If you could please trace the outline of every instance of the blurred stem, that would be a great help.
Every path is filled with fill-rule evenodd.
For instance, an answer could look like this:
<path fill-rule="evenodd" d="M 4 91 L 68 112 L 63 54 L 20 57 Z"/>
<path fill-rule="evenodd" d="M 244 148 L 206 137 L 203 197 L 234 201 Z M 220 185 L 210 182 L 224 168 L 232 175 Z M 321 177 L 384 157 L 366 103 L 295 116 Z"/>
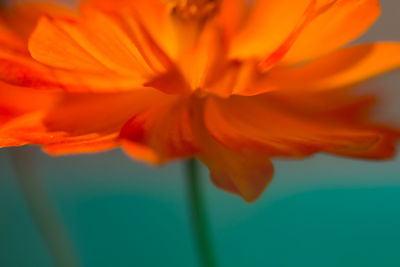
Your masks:
<path fill-rule="evenodd" d="M 47 192 L 42 180 L 39 176 L 35 164 L 33 151 L 17 149 L 10 149 L 10 154 L 11 160 L 15 168 L 16 179 L 28 209 L 43 239 L 52 258 L 54 265 L 58 267 L 75 267 L 80 265 L 74 249 L 70 240 L 66 232 L 63 224 L 58 216 L 56 209 L 52 204 L 51 199 Z"/>
<path fill-rule="evenodd" d="M 196 159 L 191 159 L 186 162 L 187 174 L 187 179 L 190 202 L 191 206 L 192 218 L 195 230 L 196 237 L 200 254 L 204 267 L 212 267 L 216 266 L 216 262 L 213 248 L 211 240 L 210 235 L 206 213 L 201 188 L 198 165 Z"/>

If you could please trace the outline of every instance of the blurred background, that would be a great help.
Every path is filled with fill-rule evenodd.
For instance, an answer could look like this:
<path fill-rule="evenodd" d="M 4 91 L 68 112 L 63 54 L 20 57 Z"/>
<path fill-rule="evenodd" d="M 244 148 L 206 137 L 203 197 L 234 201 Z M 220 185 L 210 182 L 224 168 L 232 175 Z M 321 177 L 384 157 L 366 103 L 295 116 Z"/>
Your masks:
<path fill-rule="evenodd" d="M 216 189 L 209 181 L 206 169 L 202 168 L 202 181 L 211 228 L 219 266 L 400 266 L 400 156 L 388 162 L 369 162 L 345 159 L 324 155 L 318 155 L 303 161 L 275 160 L 276 172 L 275 179 L 259 201 L 253 204 L 246 204 L 239 198 Z M 36 147 L 15 148 L 19 152 L 29 152 L 74 246 L 84 266 L 94 267 L 109 266 L 200 266 L 193 234 L 182 162 L 176 162 L 161 168 L 154 168 L 132 161 L 119 150 L 93 155 L 82 155 L 52 158 Z M 11 149 L 0 149 L 0 267 L 43 267 L 52 266 L 50 255 L 31 217 L 16 180 L 16 174 L 10 156 Z M 400 40 L 400 0 L 382 0 L 382 16 L 369 32 L 356 42 L 369 42 L 379 40 Z M 366 90 L 379 88 L 383 96 L 382 102 L 385 109 L 384 119 L 400 122 L 400 72 L 392 72 L 365 85 Z"/>

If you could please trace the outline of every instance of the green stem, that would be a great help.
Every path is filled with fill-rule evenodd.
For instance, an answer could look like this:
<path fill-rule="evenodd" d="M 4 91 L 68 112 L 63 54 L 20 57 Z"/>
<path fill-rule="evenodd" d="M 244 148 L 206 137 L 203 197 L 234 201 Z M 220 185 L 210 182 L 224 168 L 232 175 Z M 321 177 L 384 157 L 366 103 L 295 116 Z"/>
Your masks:
<path fill-rule="evenodd" d="M 63 224 L 58 216 L 56 209 L 53 205 L 41 178 L 38 174 L 34 160 L 34 156 L 30 150 L 10 149 L 11 160 L 15 168 L 16 179 L 28 209 L 43 239 L 52 258 L 54 265 L 58 267 L 74 267 L 81 266 Z"/>
<path fill-rule="evenodd" d="M 187 179 L 192 215 L 193 222 L 195 230 L 196 237 L 200 254 L 204 267 L 212 267 L 217 266 L 208 227 L 207 218 L 204 203 L 202 197 L 198 165 L 195 159 L 191 159 L 187 161 Z"/>

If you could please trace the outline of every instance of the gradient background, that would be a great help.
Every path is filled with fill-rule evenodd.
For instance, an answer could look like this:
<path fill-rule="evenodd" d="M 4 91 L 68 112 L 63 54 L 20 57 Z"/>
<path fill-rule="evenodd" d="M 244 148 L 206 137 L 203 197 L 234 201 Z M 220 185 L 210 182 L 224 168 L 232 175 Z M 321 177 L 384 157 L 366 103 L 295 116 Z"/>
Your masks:
<path fill-rule="evenodd" d="M 319 155 L 303 161 L 275 161 L 276 174 L 271 186 L 259 201 L 250 205 L 238 198 L 216 189 L 207 178 L 207 171 L 203 169 L 203 183 L 213 236 L 220 266 L 400 266 L 400 157 L 388 162 L 367 162 L 345 159 L 324 155 Z M 25 147 L 18 150 L 30 150 L 33 154 L 46 186 L 77 250 L 84 266 L 198 266 L 198 257 L 193 237 L 182 163 L 179 162 L 157 169 L 133 162 L 119 150 L 95 155 L 84 155 L 53 158 L 41 152 L 39 148 Z M 49 254 L 31 218 L 15 180 L 15 175 L 9 156 L 9 149 L 0 149 L 0 267 L 43 267 L 52 266 Z M 400 40 L 400 0 L 381 0 L 383 11 L 380 19 L 360 41 L 365 42 L 380 40 Z M 400 122 L 400 76 L 397 71 L 368 83 L 367 88 L 379 88 L 383 91 L 384 119 Z"/>

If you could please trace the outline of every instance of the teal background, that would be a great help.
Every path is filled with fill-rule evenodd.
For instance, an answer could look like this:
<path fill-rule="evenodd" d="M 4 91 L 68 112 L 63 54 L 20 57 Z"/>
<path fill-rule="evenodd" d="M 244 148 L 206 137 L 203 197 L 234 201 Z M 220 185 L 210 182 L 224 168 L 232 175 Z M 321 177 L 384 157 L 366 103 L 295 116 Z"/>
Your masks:
<path fill-rule="evenodd" d="M 400 156 L 388 162 L 367 162 L 345 159 L 324 155 L 318 155 L 303 161 L 275 161 L 276 171 L 275 179 L 259 201 L 250 205 L 245 203 L 239 198 L 216 189 L 209 181 L 206 169 L 202 170 L 202 182 L 214 241 L 220 266 L 228 267 L 233 266 L 286 266 L 291 267 L 350 266 L 371 267 L 400 266 Z M 85 267 L 153 266 L 196 267 L 199 261 L 193 235 L 182 163 L 177 162 L 158 169 L 134 162 L 118 150 L 96 155 L 84 155 L 52 158 L 41 152 L 39 148 L 27 147 L 19 150 L 31 150 L 43 180 Z M 44 267 L 51 266 L 50 258 L 37 229 L 33 223 L 15 180 L 15 175 L 9 156 L 9 149 L 0 149 L 0 267 Z M 382 17 L 359 42 L 370 42 L 378 40 L 400 40 L 399 0 L 382 0 Z M 400 122 L 399 100 L 400 76 L 397 72 L 369 84 L 366 90 L 378 88 L 383 95 L 384 120 Z"/>
<path fill-rule="evenodd" d="M 239 198 L 216 189 L 208 180 L 206 169 L 202 170 L 202 182 L 220 266 L 400 266 L 400 176 L 400 158 L 387 162 L 364 162 L 319 155 L 304 161 L 275 161 L 277 172 L 274 181 L 260 200 L 253 204 L 246 204 Z M 52 158 L 43 153 L 38 148 L 29 147 L 18 150 L 31 150 L 46 185 L 85 266 L 200 266 L 193 237 L 182 163 L 178 162 L 159 169 L 133 162 L 119 150 L 112 151 L 102 154 Z M 0 151 L 0 267 L 51 266 L 50 257 L 32 221 L 16 184 L 7 148 Z"/>

